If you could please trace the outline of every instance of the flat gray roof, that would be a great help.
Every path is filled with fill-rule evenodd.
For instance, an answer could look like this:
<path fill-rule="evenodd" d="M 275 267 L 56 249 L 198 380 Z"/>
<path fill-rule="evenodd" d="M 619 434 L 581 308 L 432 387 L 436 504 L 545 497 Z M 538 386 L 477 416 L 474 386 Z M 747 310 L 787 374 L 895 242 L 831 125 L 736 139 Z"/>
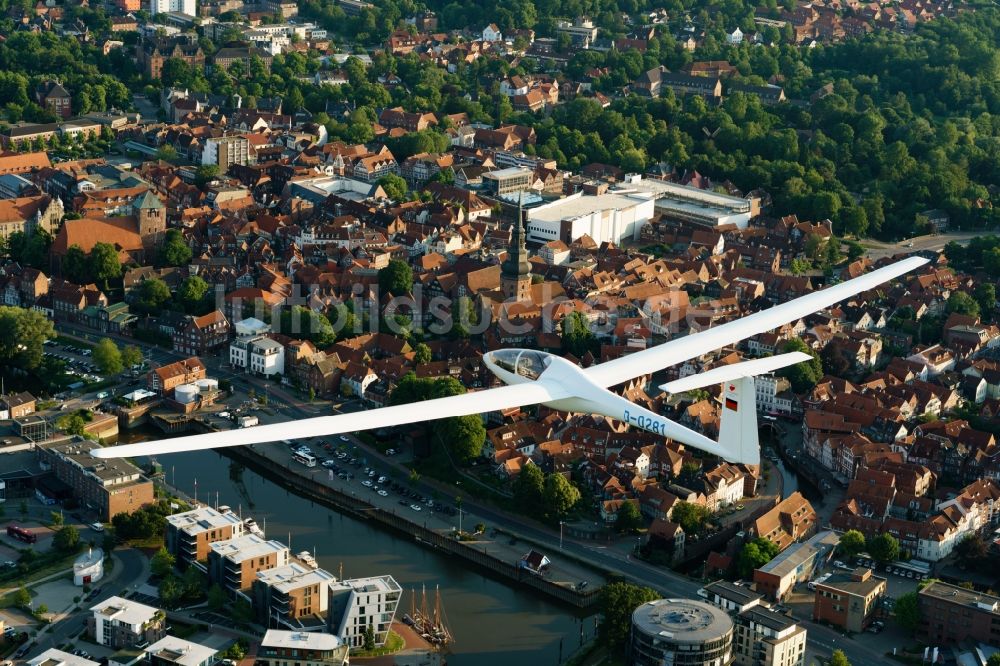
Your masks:
<path fill-rule="evenodd" d="M 727 613 L 712 605 L 700 601 L 685 599 L 661 599 L 644 604 L 633 612 L 632 621 L 635 628 L 650 636 L 658 636 L 677 644 L 699 644 L 725 636 L 733 631 L 733 622 Z"/>
<path fill-rule="evenodd" d="M 799 567 L 819 554 L 830 550 L 839 544 L 840 537 L 834 532 L 827 530 L 818 533 L 805 542 L 792 545 L 769 562 L 760 568 L 760 572 L 765 572 L 783 578 L 788 575 L 795 574 Z"/>
<path fill-rule="evenodd" d="M 720 580 L 709 584 L 704 587 L 705 591 L 726 599 L 743 604 L 762 599 L 763 595 L 758 593 L 747 587 L 739 586 L 727 581 Z"/>

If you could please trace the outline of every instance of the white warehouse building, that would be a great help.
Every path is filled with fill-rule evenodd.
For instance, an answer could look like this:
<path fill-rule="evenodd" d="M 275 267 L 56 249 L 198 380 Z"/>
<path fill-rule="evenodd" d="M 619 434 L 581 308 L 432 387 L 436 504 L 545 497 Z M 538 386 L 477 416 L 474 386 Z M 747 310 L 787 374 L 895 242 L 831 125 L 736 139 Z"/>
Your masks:
<path fill-rule="evenodd" d="M 639 240 L 642 229 L 654 216 L 654 197 L 647 192 L 610 192 L 598 195 L 586 195 L 580 192 L 527 210 L 527 241 L 545 243 L 555 240 L 571 243 L 587 234 L 598 244 L 606 242 L 620 243 Z"/>

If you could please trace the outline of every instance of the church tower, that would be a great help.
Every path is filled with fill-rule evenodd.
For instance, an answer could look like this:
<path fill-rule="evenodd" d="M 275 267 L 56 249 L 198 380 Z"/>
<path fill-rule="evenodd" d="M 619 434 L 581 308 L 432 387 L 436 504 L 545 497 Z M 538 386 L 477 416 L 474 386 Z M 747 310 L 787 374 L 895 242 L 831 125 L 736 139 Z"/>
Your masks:
<path fill-rule="evenodd" d="M 520 302 L 530 300 L 531 274 L 531 267 L 528 261 L 525 243 L 524 214 L 521 195 L 519 197 L 517 218 L 514 225 L 511 242 L 507 257 L 502 266 L 501 277 L 501 286 L 505 299 Z"/>
<path fill-rule="evenodd" d="M 133 213 L 137 222 L 137 230 L 145 246 L 149 249 L 153 248 L 163 240 L 163 235 L 166 230 L 166 210 L 159 198 L 151 191 L 147 191 L 133 203 Z"/>

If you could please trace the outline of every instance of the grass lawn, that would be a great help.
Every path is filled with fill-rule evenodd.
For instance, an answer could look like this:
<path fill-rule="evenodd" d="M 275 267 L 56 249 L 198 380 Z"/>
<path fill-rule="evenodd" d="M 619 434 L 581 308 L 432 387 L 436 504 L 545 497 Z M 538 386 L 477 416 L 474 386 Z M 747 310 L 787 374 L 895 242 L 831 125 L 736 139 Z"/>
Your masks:
<path fill-rule="evenodd" d="M 404 647 L 405 643 L 404 639 L 398 634 L 389 630 L 386 642 L 384 646 L 370 651 L 360 651 L 351 653 L 351 657 L 372 657 L 395 653 L 399 651 Z"/>

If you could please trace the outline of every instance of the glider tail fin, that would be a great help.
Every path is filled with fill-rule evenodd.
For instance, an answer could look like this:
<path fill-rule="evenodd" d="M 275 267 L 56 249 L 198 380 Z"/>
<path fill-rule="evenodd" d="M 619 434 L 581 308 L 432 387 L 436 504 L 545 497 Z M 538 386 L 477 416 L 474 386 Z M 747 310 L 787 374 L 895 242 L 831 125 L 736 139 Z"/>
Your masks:
<path fill-rule="evenodd" d="M 760 457 L 757 422 L 754 376 L 747 376 L 726 381 L 723 387 L 723 399 L 719 437 L 719 446 L 730 455 L 725 456 L 729 461 L 753 465 L 760 464 Z"/>

